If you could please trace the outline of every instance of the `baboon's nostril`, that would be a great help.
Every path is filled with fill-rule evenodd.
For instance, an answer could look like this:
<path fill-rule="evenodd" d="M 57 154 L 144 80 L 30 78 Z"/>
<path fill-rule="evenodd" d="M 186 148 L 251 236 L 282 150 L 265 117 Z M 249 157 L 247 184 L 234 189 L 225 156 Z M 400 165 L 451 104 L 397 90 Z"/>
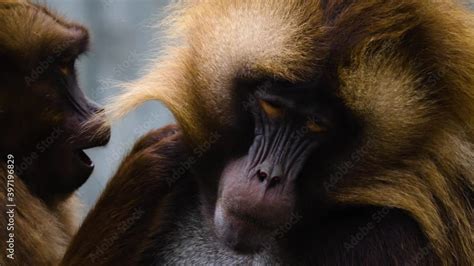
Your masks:
<path fill-rule="evenodd" d="M 257 176 L 260 182 L 264 182 L 266 179 L 268 175 L 266 172 L 259 170 L 257 172 Z"/>
<path fill-rule="evenodd" d="M 277 185 L 281 182 L 281 177 L 277 176 L 275 176 L 271 178 L 269 182 L 268 187 L 270 188 Z"/>

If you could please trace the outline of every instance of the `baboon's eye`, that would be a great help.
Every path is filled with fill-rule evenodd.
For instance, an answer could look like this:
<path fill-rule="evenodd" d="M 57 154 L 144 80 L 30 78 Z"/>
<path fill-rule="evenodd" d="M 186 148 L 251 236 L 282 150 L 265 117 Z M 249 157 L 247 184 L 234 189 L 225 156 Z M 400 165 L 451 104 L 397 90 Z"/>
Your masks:
<path fill-rule="evenodd" d="M 63 74 L 67 76 L 72 74 L 74 70 L 74 60 L 66 60 L 64 61 L 59 63 L 59 71 Z"/>
<path fill-rule="evenodd" d="M 306 122 L 306 126 L 310 132 L 316 133 L 320 133 L 328 131 L 327 130 L 327 128 L 320 122 L 316 119 L 310 119 Z"/>
<path fill-rule="evenodd" d="M 274 104 L 267 101 L 261 100 L 259 100 L 259 103 L 264 112 L 266 113 L 268 117 L 272 118 L 276 118 L 281 117 L 284 113 L 284 109 Z"/>

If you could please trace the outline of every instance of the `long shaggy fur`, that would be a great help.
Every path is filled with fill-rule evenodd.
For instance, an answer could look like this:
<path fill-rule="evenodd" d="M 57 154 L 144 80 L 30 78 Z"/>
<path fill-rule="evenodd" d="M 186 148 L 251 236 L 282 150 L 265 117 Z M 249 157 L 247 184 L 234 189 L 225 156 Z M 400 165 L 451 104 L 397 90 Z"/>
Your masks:
<path fill-rule="evenodd" d="M 24 64 L 24 68 L 37 66 L 32 64 L 44 58 L 39 57 L 46 54 L 65 53 L 67 48 L 72 47 L 81 47 L 81 44 L 72 43 L 79 39 L 78 36 L 83 34 L 88 31 L 81 25 L 74 23 L 44 7 L 27 0 L 0 0 L 0 22 L 3 26 L 0 30 L 0 50 L 3 55 L 7 55 L 14 56 L 14 59 Z"/>
<path fill-rule="evenodd" d="M 78 211 L 81 207 L 75 194 L 46 202 L 35 196 L 19 176 L 15 176 L 14 187 L 15 218 L 14 237 L 14 260 L 8 259 L 6 253 L 8 234 L 7 228 L 8 218 L 6 213 L 7 195 L 7 179 L 6 158 L 0 158 L 0 210 L 1 214 L 0 225 L 0 265 L 57 265 L 61 259 L 69 242 L 79 226 L 79 218 Z M 7 67 L 17 67 L 22 69 L 32 69 L 39 60 L 42 55 L 51 53 L 55 49 L 61 51 L 72 46 L 71 37 L 76 34 L 83 34 L 86 30 L 81 26 L 70 22 L 52 13 L 46 8 L 25 0 L 0 0 L 0 59 L 8 58 L 19 65 Z M 0 106 L 12 104 L 19 105 L 26 102 L 21 99 L 4 98 L 0 99 Z M 7 91 L 2 95 L 9 95 L 8 91 L 16 88 L 3 84 L 0 89 Z M 10 115 L 0 111 L 1 118 Z M 1 150 L 1 155 L 10 152 Z M 38 176 L 35 178 L 49 178 L 42 176 Z M 49 119 L 43 114 L 42 119 Z"/>
<path fill-rule="evenodd" d="M 264 75 L 295 81 L 303 81 L 314 75 L 326 65 L 334 69 L 340 86 L 338 93 L 355 116 L 364 122 L 362 138 L 371 144 L 361 159 L 346 177 L 339 181 L 330 196 L 333 203 L 347 205 L 367 205 L 395 207 L 406 212 L 420 225 L 432 248 L 445 265 L 470 265 L 474 259 L 473 209 L 474 185 L 474 16 L 460 4 L 450 1 L 412 0 L 386 1 L 294 1 L 215 0 L 186 2 L 173 7 L 173 15 L 167 19 L 171 44 L 145 77 L 138 81 L 125 86 L 126 90 L 110 106 L 108 113 L 112 119 L 117 118 L 147 100 L 159 100 L 171 109 L 187 137 L 195 144 L 205 139 L 213 130 L 234 126 L 231 98 L 234 80 L 240 77 L 255 78 Z"/>
<path fill-rule="evenodd" d="M 23 183 L 19 177 L 15 177 L 15 198 L 14 239 L 14 260 L 6 258 L 6 253 L 8 236 L 7 225 L 6 202 L 7 204 L 6 194 L 2 188 L 0 196 L 2 219 L 0 219 L 0 226 L 1 230 L 0 237 L 1 240 L 0 245 L 2 252 L 0 259 L 0 265 L 56 265 L 60 262 L 68 244 L 78 228 L 79 222 L 77 211 L 81 206 L 77 197 L 72 196 L 67 199 L 49 204 L 45 203 L 35 196 L 31 194 L 27 186 Z M 7 175 L 5 166 L 0 163 L 0 187 L 6 188 Z"/>

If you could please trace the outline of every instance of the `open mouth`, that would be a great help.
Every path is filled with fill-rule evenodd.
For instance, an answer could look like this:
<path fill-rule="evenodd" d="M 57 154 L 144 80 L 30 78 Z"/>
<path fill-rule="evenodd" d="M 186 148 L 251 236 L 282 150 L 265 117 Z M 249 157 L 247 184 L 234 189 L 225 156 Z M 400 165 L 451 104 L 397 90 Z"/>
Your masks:
<path fill-rule="evenodd" d="M 88 155 L 82 150 L 77 150 L 76 152 L 75 150 L 75 154 L 79 159 L 80 161 L 89 167 L 92 168 L 94 167 L 94 164 Z"/>
<path fill-rule="evenodd" d="M 93 148 L 106 145 L 110 138 L 110 130 L 99 136 L 94 135 L 92 131 L 79 131 L 79 134 L 71 137 L 64 135 L 62 139 L 48 152 L 48 157 L 45 156 L 46 163 L 42 164 L 42 170 L 51 177 L 47 181 L 55 185 L 49 186 L 42 184 L 45 187 L 51 187 L 51 191 L 43 192 L 50 194 L 67 194 L 75 191 L 85 183 L 94 171 L 95 165 L 92 160 L 84 151 Z"/>
<path fill-rule="evenodd" d="M 94 168 L 94 164 L 90 157 L 84 152 L 84 150 L 102 146 L 106 145 L 109 142 L 110 138 L 110 133 L 108 133 L 92 139 L 88 138 L 82 138 L 82 140 L 78 140 L 76 139 L 75 143 L 70 146 L 73 146 L 73 152 L 76 158 L 84 165 L 88 168 Z"/>

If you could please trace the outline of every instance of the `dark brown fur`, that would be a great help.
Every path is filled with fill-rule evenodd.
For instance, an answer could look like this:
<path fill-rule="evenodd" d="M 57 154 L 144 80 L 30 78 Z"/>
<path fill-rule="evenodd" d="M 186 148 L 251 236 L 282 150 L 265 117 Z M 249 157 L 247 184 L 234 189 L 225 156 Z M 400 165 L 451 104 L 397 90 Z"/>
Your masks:
<path fill-rule="evenodd" d="M 8 235 L 11 231 L 7 231 L 8 219 L 7 210 L 12 208 L 7 206 L 7 196 L 5 191 L 7 187 L 7 181 L 6 168 L 2 161 L 0 172 L 0 185 L 2 189 L 0 196 L 2 218 L 0 221 L 1 232 L 0 237 L 1 241 L 0 246 L 2 255 L 0 261 L 2 265 L 57 265 L 61 259 L 72 237 L 75 233 L 79 225 L 79 215 L 78 211 L 81 207 L 78 199 L 74 196 L 52 203 L 47 204 L 43 201 L 31 193 L 29 189 L 22 181 L 19 177 L 15 177 L 14 187 L 15 191 L 15 195 L 14 240 L 14 260 L 7 258 L 7 245 L 6 241 L 10 238 Z"/>
<path fill-rule="evenodd" d="M 240 116 L 242 105 L 234 96 L 239 94 L 234 81 L 241 78 L 252 79 L 268 76 L 295 82 L 305 81 L 322 72 L 331 76 L 337 88 L 337 94 L 362 126 L 359 141 L 353 151 L 358 157 L 342 178 L 335 178 L 330 174 L 322 176 L 319 184 L 309 183 L 304 187 L 321 196 L 331 208 L 329 215 L 315 222 L 310 215 L 292 229 L 293 245 L 276 255 L 289 263 L 309 263 L 325 265 L 471 265 L 474 260 L 473 218 L 474 176 L 474 23 L 472 14 L 453 1 L 283 1 L 199 1 L 181 5 L 171 18 L 171 33 L 176 43 L 145 78 L 127 87 L 128 91 L 118 98 L 110 111 L 116 118 L 146 100 L 155 99 L 163 101 L 174 113 L 183 131 L 185 141 L 192 147 L 198 147 L 214 132 L 221 132 L 226 146 L 237 148 L 245 142 Z M 206 174 L 193 179 L 182 176 L 169 192 L 164 187 L 170 171 L 182 157 L 168 151 L 157 153 L 144 153 L 158 158 L 157 162 L 126 159 L 118 173 L 112 180 L 67 253 L 63 265 L 82 265 L 93 253 L 97 262 L 108 265 L 126 261 L 133 264 L 168 261 L 177 250 L 169 237 L 171 232 L 191 233 L 173 223 L 189 216 L 195 208 L 213 206 L 205 197 L 217 188 L 207 185 L 208 193 L 195 189 L 206 179 L 220 174 L 205 172 L 219 162 L 219 155 L 200 166 Z M 143 208 L 144 214 L 99 254 L 96 249 L 135 208 Z M 389 208 L 388 214 L 352 249 L 343 245 L 364 226 L 371 222 L 374 214 Z M 127 171 L 139 171 L 138 175 L 125 176 Z M 167 145 L 167 141 L 161 141 L 151 147 Z M 120 208 L 114 207 L 113 201 L 121 201 Z M 97 228 L 96 224 L 107 224 L 111 226 Z M 205 249 L 196 243 L 195 250 Z M 152 207 L 142 202 L 155 202 Z"/>
<path fill-rule="evenodd" d="M 86 130 L 83 135 L 78 134 L 81 123 L 97 109 L 82 102 L 83 106 L 89 107 L 94 110 L 81 109 L 81 115 L 73 111 L 71 99 L 66 99 L 65 92 L 71 90 L 79 94 L 80 89 L 76 90 L 74 59 L 88 48 L 88 34 L 85 28 L 52 13 L 46 8 L 27 1 L 0 0 L 0 121 L 2 128 L 0 135 L 0 233 L 0 265 L 58 265 L 68 244 L 79 225 L 80 205 L 74 191 L 87 180 L 92 170 L 90 165 L 79 175 L 69 175 L 65 172 L 76 174 L 80 171 L 73 165 L 68 163 L 74 160 L 78 161 L 73 152 L 87 148 L 105 144 L 109 135 L 108 131 L 99 139 Z M 66 85 L 61 82 L 67 79 L 72 80 Z M 73 96 L 76 103 L 81 100 Z"/>
<path fill-rule="evenodd" d="M 130 154 L 126 157 L 113 178 L 114 182 L 108 184 L 106 190 L 112 194 L 104 193 L 100 198 L 99 203 L 92 212 L 98 214 L 86 218 L 87 220 L 81 228 L 82 232 L 97 231 L 93 234 L 83 233 L 74 238 L 69 253 L 63 262 L 64 265 L 74 265 L 86 262 L 96 264 L 111 263 L 136 262 L 139 258 L 132 255 L 136 252 L 140 252 L 138 249 L 142 241 L 134 236 L 151 225 L 152 218 L 161 210 L 155 208 L 157 202 L 164 200 L 171 191 L 166 179 L 156 179 L 151 177 L 160 176 L 171 176 L 173 167 L 177 167 L 186 151 L 184 144 L 181 140 L 181 134 L 175 126 L 170 126 L 149 133 L 136 143 Z M 112 221 L 121 221 L 110 226 L 97 226 L 96 220 Z M 127 245 L 129 250 L 120 254 L 116 254 L 116 245 Z M 117 205 L 124 206 L 128 211 L 117 210 Z M 129 197 L 121 197 L 126 193 L 134 198 L 133 202 Z M 129 178 L 133 176 L 145 177 L 139 179 Z M 88 257 L 75 257 L 78 254 L 83 254 Z M 142 186 L 150 188 L 143 191 Z M 102 211 L 102 207 L 110 211 Z"/>

